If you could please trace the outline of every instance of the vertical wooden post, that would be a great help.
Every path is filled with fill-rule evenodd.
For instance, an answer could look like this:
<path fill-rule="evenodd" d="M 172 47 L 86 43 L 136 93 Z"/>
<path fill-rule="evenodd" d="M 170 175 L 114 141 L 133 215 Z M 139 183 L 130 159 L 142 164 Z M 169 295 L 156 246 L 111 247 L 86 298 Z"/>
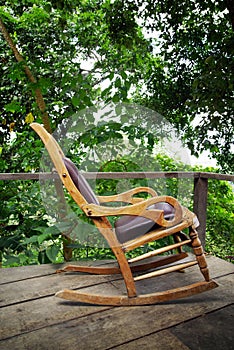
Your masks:
<path fill-rule="evenodd" d="M 205 249 L 205 243 L 206 227 L 207 207 L 208 182 L 208 178 L 203 178 L 199 176 L 198 178 L 194 178 L 194 204 L 193 208 L 194 212 L 197 216 L 200 223 L 200 225 L 197 229 L 204 251 Z"/>

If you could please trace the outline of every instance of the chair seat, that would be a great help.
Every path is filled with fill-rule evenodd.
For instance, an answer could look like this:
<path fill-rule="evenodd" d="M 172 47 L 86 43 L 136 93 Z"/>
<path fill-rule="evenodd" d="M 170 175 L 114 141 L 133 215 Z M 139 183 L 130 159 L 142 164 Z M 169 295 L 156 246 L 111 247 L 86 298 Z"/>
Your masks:
<path fill-rule="evenodd" d="M 126 215 L 116 220 L 114 227 L 116 235 L 120 243 L 123 243 L 129 240 L 131 240 L 145 234 L 153 229 L 155 229 L 160 226 L 154 223 L 156 222 L 141 216 Z M 164 218 L 167 220 L 172 220 L 174 217 L 174 208 L 169 204 L 165 202 L 157 203 L 149 207 L 149 209 L 156 209 L 164 211 Z"/>

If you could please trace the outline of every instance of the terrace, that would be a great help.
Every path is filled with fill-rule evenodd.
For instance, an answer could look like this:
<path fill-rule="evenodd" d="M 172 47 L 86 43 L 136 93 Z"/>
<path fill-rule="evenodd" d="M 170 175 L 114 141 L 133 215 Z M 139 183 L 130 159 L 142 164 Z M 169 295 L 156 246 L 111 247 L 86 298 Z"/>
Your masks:
<path fill-rule="evenodd" d="M 223 349 L 228 350 L 233 348 L 233 331 L 234 265 L 221 259 L 208 255 L 207 260 L 212 278 L 218 283 L 219 287 L 208 292 L 170 302 L 143 306 L 117 307 L 90 305 L 82 303 L 63 301 L 54 297 L 55 292 L 63 288 L 78 289 L 90 288 L 100 293 L 104 291 L 114 295 L 124 291 L 124 286 L 120 276 L 93 276 L 77 273 L 59 274 L 55 271 L 62 266 L 51 264 L 0 269 L 0 349 L 70 349 L 93 349 L 97 350 L 112 349 L 207 349 Z M 95 178 L 190 178 L 194 180 L 194 212 L 198 215 L 200 223 L 199 234 L 205 248 L 206 213 L 208 181 L 223 180 L 234 181 L 234 176 L 208 173 L 171 172 L 167 173 L 159 173 L 87 173 L 86 177 L 90 179 Z M 165 289 L 175 286 L 179 272 L 173 272 L 168 275 L 161 276 L 155 289 L 161 286 Z M 39 174 L 0 174 L 0 180 L 39 180 Z M 197 269 L 191 267 L 184 273 L 180 273 L 180 279 L 187 282 L 196 279 Z M 139 283 L 138 289 L 147 293 L 148 289 L 155 282 L 153 278 L 145 282 Z M 112 261 L 98 261 L 96 265 L 112 264 Z M 54 174 L 44 174 L 45 177 L 54 177 Z"/>

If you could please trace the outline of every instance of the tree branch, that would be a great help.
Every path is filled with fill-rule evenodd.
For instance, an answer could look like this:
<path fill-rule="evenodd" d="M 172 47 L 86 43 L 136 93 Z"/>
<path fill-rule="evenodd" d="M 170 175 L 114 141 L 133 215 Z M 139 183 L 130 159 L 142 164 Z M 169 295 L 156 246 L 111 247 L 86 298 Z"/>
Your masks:
<path fill-rule="evenodd" d="M 4 38 L 13 52 L 13 53 L 15 57 L 18 62 L 23 62 L 23 64 L 26 75 L 31 83 L 36 84 L 37 82 L 36 78 L 34 77 L 32 73 L 21 54 L 19 52 L 9 34 L 1 18 L 0 19 L 0 29 L 2 33 Z M 43 124 L 47 131 L 51 133 L 51 128 L 48 113 L 46 110 L 46 105 L 40 88 L 36 87 L 35 90 L 35 99 L 40 111 L 41 111 Z"/>

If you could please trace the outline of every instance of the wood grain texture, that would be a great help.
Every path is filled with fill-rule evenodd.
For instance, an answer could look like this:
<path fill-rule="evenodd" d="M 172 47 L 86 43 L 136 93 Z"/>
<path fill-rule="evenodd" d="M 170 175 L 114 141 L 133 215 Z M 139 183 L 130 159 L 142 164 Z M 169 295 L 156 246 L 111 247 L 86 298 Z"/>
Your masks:
<path fill-rule="evenodd" d="M 232 323 L 229 318 L 233 311 L 234 289 L 234 265 L 208 255 L 207 260 L 212 274 L 219 284 L 219 287 L 208 292 L 176 301 L 153 305 L 116 307 L 91 305 L 61 300 L 54 297 L 54 291 L 59 285 L 64 284 L 69 288 L 78 288 L 85 291 L 91 290 L 98 293 L 103 293 L 106 289 L 111 294 L 125 291 L 123 281 L 112 276 L 95 276 L 92 286 L 86 274 L 67 273 L 55 275 L 56 266 L 52 265 L 34 266 L 27 267 L 27 279 L 20 281 L 16 281 L 20 275 L 20 268 L 6 269 L 0 269 L 0 278 L 7 272 L 12 275 L 11 282 L 1 285 L 0 298 L 8 301 L 0 307 L 0 350 L 21 349 L 81 350 L 126 349 L 145 349 L 162 349 L 169 350 L 173 348 L 186 349 L 210 348 L 204 346 L 210 343 L 214 347 L 214 339 L 218 348 L 228 350 L 230 349 L 230 336 L 232 337 Z M 180 274 L 182 281 L 186 283 L 199 277 L 199 272 L 194 265 Z M 169 281 L 165 276 L 160 276 L 160 284 L 166 285 L 170 288 L 178 283 L 177 272 L 173 272 Z M 146 292 L 151 290 L 151 280 L 139 282 L 139 288 Z M 43 268 L 46 270 L 46 277 Z M 222 347 L 218 347 L 220 343 Z"/>

